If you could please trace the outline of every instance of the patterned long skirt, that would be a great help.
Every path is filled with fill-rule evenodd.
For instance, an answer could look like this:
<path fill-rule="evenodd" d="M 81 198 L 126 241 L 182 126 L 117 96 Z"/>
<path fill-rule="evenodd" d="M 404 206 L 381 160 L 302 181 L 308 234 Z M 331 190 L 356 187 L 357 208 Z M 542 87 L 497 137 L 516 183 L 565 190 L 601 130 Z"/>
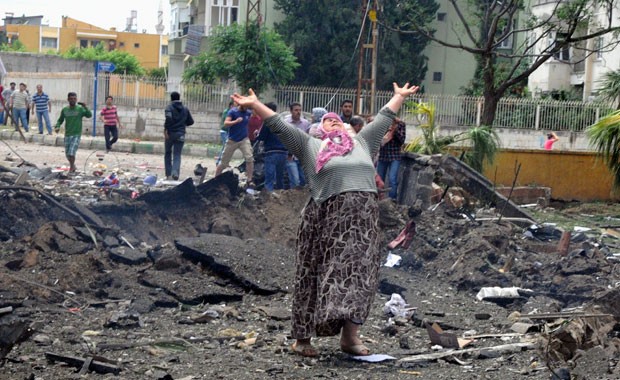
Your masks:
<path fill-rule="evenodd" d="M 292 338 L 302 339 L 314 336 L 330 336 L 337 335 L 347 319 L 360 325 L 366 320 L 376 292 L 380 258 L 378 234 L 378 207 L 376 194 L 367 192 L 347 192 L 332 197 L 320 204 L 310 200 L 302 212 L 302 220 L 298 235 L 298 246 L 292 322 Z"/>

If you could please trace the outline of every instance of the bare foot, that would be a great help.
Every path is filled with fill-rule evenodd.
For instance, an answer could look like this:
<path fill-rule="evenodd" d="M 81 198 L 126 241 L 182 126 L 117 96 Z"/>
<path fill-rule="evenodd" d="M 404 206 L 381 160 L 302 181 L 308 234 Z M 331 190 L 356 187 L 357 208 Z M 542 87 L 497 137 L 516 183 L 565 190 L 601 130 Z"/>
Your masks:
<path fill-rule="evenodd" d="M 301 356 L 308 357 L 314 357 L 318 356 L 318 352 L 311 344 L 309 340 L 297 340 L 291 347 L 292 351 L 297 354 Z"/>

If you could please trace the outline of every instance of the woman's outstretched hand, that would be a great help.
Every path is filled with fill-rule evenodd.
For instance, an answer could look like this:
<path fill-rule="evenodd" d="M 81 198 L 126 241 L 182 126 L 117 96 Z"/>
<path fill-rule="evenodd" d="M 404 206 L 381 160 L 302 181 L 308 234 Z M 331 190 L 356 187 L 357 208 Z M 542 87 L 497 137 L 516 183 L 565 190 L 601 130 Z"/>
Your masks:
<path fill-rule="evenodd" d="M 248 94 L 247 96 L 243 96 L 237 93 L 235 93 L 231 96 L 232 100 L 238 104 L 238 105 L 250 107 L 256 102 L 258 101 L 258 99 L 256 95 L 252 89 L 248 89 Z"/>
<path fill-rule="evenodd" d="M 410 95 L 416 94 L 419 89 L 419 86 L 410 86 L 408 82 L 402 87 L 399 87 L 397 83 L 395 81 L 393 84 L 394 92 L 395 94 L 400 95 L 404 98 L 406 98 Z"/>

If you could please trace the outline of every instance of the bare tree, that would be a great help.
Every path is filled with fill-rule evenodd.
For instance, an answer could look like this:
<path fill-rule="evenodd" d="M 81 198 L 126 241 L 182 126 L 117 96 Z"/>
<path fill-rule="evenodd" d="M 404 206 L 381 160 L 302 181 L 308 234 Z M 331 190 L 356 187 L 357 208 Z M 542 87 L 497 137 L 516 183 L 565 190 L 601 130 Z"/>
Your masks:
<path fill-rule="evenodd" d="M 617 0 L 447 0 L 457 15 L 457 19 L 452 26 L 452 36 L 444 40 L 435 36 L 432 29 L 426 25 L 418 23 L 415 8 L 410 9 L 407 15 L 407 30 L 402 27 L 385 26 L 401 33 L 420 33 L 437 43 L 449 48 L 459 49 L 474 55 L 478 62 L 483 89 L 485 104 L 481 120 L 483 125 L 493 126 L 498 102 L 506 93 L 510 87 L 523 81 L 544 63 L 553 57 L 561 60 L 562 52 L 570 48 L 584 52 L 579 56 L 582 60 L 598 51 L 611 49 L 618 44 L 617 38 L 612 38 L 610 43 L 598 46 L 588 42 L 611 33 L 615 35 L 620 31 L 620 26 L 613 26 L 614 11 L 620 11 Z M 500 62 L 508 67 L 500 78 L 498 76 L 498 66 Z M 512 41 L 512 49 L 499 49 L 507 41 Z"/>

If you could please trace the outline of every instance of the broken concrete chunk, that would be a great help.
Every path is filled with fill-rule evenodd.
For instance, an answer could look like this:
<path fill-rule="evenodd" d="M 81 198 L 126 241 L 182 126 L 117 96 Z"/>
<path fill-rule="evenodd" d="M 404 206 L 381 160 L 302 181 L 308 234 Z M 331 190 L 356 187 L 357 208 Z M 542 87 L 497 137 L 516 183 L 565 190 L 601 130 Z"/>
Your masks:
<path fill-rule="evenodd" d="M 115 311 L 112 315 L 104 325 L 104 327 L 113 328 L 141 327 L 143 327 L 143 323 L 140 314 L 136 312 L 126 311 Z"/>
<path fill-rule="evenodd" d="M 110 235 L 106 235 L 103 240 L 103 242 L 104 246 L 109 248 L 112 247 L 117 247 L 119 244 L 119 240 L 115 237 Z"/>
<path fill-rule="evenodd" d="M 113 260 L 123 264 L 130 265 L 139 265 L 144 263 L 148 261 L 147 254 L 138 250 L 133 250 L 127 247 L 117 247 L 109 250 L 109 257 Z"/>
<path fill-rule="evenodd" d="M 26 340 L 36 331 L 29 321 L 17 318 L 11 315 L 6 315 L 0 319 L 0 360 L 5 358 L 7 354 L 11 351 L 13 346 Z"/>

